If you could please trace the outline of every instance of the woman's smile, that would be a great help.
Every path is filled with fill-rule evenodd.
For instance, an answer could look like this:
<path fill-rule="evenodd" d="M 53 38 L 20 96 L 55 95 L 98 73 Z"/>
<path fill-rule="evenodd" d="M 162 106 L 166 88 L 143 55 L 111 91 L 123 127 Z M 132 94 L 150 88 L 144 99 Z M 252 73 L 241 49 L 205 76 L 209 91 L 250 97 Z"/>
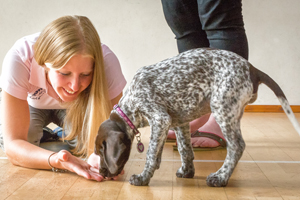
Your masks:
<path fill-rule="evenodd" d="M 65 91 L 69 94 L 74 94 L 76 92 L 68 90 L 64 88 Z"/>
<path fill-rule="evenodd" d="M 94 62 L 92 58 L 88 56 L 77 54 L 72 57 L 66 64 L 65 66 L 57 70 L 49 67 L 47 67 L 48 72 L 47 78 L 49 82 L 62 101 L 66 102 L 70 102 L 76 99 L 80 93 L 88 87 L 92 81 L 93 73 Z"/>

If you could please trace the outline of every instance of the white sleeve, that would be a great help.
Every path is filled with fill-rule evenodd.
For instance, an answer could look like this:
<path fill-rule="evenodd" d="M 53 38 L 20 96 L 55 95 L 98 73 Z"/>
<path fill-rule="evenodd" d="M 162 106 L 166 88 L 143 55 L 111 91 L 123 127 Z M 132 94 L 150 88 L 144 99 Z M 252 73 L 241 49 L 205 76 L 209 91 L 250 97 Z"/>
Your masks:
<path fill-rule="evenodd" d="M 30 74 L 30 67 L 27 66 L 22 60 L 18 53 L 18 52 L 13 49 L 12 49 L 10 50 L 9 50 L 4 59 L 2 67 L 1 81 L 0 83 L 2 90 L 6 91 L 6 92 L 15 97 L 24 100 L 28 99 L 27 98 L 28 92 L 30 88 L 29 78 Z"/>
<path fill-rule="evenodd" d="M 108 88 L 108 94 L 109 92 L 110 99 L 112 99 L 118 96 L 123 90 L 127 82 L 122 72 L 122 70 L 118 59 L 114 53 L 106 46 L 102 44 L 103 55 L 104 59 L 104 64 Z"/>

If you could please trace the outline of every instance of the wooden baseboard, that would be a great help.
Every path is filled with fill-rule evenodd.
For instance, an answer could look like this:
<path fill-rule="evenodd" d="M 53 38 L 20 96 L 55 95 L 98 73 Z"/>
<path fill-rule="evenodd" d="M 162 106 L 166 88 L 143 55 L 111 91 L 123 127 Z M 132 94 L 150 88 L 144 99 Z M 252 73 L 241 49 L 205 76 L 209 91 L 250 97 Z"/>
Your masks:
<path fill-rule="evenodd" d="M 278 113 L 283 112 L 284 112 L 281 106 L 279 105 L 247 105 L 245 109 L 245 112 L 269 112 L 273 113 L 280 112 Z M 298 105 L 295 105 L 291 106 L 291 107 L 294 113 L 299 113 L 300 111 L 300 106 Z"/>

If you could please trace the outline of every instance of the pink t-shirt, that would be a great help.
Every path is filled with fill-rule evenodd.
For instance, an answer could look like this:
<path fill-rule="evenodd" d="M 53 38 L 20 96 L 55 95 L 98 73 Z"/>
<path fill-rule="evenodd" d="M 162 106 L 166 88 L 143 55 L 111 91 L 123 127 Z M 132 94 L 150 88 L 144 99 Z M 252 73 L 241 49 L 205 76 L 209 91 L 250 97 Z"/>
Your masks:
<path fill-rule="evenodd" d="M 33 50 L 33 46 L 39 36 L 40 33 L 36 33 L 22 38 L 18 40 L 8 52 L 5 57 L 2 65 L 1 84 L 2 89 L 11 95 L 22 100 L 27 100 L 30 106 L 41 109 L 63 109 L 59 103 L 58 96 L 52 87 L 48 83 L 46 80 L 45 72 L 44 68 L 38 65 L 34 58 Z M 122 91 L 126 85 L 126 81 L 122 73 L 119 61 L 115 55 L 106 45 L 102 44 L 102 48 L 107 82 L 110 99 L 117 97 Z"/>

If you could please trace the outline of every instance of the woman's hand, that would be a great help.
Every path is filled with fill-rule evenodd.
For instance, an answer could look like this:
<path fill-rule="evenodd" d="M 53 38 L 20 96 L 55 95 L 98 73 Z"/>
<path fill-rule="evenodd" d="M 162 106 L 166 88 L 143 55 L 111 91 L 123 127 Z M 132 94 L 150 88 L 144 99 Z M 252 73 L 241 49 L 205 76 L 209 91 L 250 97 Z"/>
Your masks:
<path fill-rule="evenodd" d="M 95 173 L 96 171 L 99 175 L 100 163 L 100 156 L 99 156 L 94 153 L 93 153 L 89 156 L 88 160 L 88 164 L 90 164 L 91 165 L 93 170 L 96 170 Z M 117 180 L 119 176 L 117 176 L 115 177 L 109 179 L 116 180 Z M 124 174 L 124 170 L 123 169 L 120 175 L 123 175 Z"/>
<path fill-rule="evenodd" d="M 56 168 L 59 168 L 66 169 L 79 175 L 87 179 L 93 179 L 91 180 L 101 181 L 104 179 L 99 173 L 99 167 L 97 168 L 89 164 L 85 161 L 75 156 L 74 156 L 69 152 L 65 150 L 62 150 L 56 154 L 54 154 L 51 158 L 53 165 L 51 166 L 61 166 Z"/>
<path fill-rule="evenodd" d="M 99 172 L 100 166 L 100 156 L 99 156 L 94 153 L 92 153 L 89 157 L 87 163 L 88 161 L 88 165 L 89 164 Z"/>

